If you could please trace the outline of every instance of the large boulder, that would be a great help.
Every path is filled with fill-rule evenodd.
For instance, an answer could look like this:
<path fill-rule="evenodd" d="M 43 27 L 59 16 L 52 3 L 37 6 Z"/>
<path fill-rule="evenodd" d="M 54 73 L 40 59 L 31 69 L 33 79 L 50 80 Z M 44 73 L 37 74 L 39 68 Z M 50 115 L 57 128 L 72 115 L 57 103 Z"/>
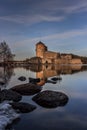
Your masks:
<path fill-rule="evenodd" d="M 12 102 L 14 103 L 9 103 L 12 107 L 14 109 L 18 111 L 16 112 L 27 113 L 32 111 L 37 108 L 36 107 L 36 106 L 28 103 L 20 102 Z"/>
<path fill-rule="evenodd" d="M 53 91 L 47 90 L 42 92 L 41 92 L 33 97 L 32 100 L 35 101 L 35 102 L 43 107 L 50 108 L 54 108 L 58 106 L 63 106 L 68 102 L 68 98 L 67 95 L 63 94 L 65 93 Z"/>
<path fill-rule="evenodd" d="M 34 84 L 28 83 L 27 84 L 23 84 L 15 86 L 16 87 L 11 88 L 11 90 L 15 91 L 21 94 L 22 95 L 33 95 L 41 91 L 41 87 L 38 86 Z"/>
<path fill-rule="evenodd" d="M 0 100 L 1 102 L 5 100 L 11 100 L 17 102 L 21 100 L 22 98 L 22 96 L 18 93 L 11 90 L 3 89 L 5 90 L 0 91 Z"/>

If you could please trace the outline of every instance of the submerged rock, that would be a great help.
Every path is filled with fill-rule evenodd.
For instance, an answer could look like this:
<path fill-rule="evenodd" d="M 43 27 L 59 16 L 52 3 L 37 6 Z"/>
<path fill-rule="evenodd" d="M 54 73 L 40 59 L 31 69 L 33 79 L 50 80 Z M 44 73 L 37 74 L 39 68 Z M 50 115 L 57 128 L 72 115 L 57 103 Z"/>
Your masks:
<path fill-rule="evenodd" d="M 5 83 L 4 82 L 0 82 L 0 84 L 2 87 Z"/>
<path fill-rule="evenodd" d="M 54 84 L 58 83 L 55 81 L 47 80 L 46 83 L 50 83 Z"/>
<path fill-rule="evenodd" d="M 35 84 L 39 82 L 40 82 L 40 78 L 33 78 L 29 77 L 29 83 Z"/>
<path fill-rule="evenodd" d="M 54 77 L 50 79 L 54 81 L 62 80 L 62 78 L 60 77 Z"/>
<path fill-rule="evenodd" d="M 17 102 L 21 100 L 22 98 L 22 96 L 18 93 L 11 90 L 7 90 L 5 89 L 1 91 L 0 94 L 0 100 L 1 102 L 5 100 L 11 100 Z"/>
<path fill-rule="evenodd" d="M 27 113 L 32 111 L 37 108 L 36 107 L 36 106 L 28 103 L 20 102 L 14 102 L 9 104 L 13 107 L 11 108 L 18 110 L 18 112 L 25 113 Z"/>
<path fill-rule="evenodd" d="M 32 95 L 37 93 L 41 91 L 41 87 L 38 86 L 34 84 L 28 83 L 27 84 L 23 84 L 15 86 L 16 87 L 11 88 L 11 90 L 15 91 L 21 94 L 22 95 Z"/>
<path fill-rule="evenodd" d="M 26 79 L 26 77 L 22 76 L 18 78 L 20 81 L 25 81 Z"/>
<path fill-rule="evenodd" d="M 34 100 L 35 102 L 43 107 L 50 108 L 54 108 L 58 106 L 64 106 L 68 101 L 68 96 L 61 92 L 58 92 L 47 90 L 45 91 L 44 91 L 38 94 L 32 98 L 33 102 Z"/>

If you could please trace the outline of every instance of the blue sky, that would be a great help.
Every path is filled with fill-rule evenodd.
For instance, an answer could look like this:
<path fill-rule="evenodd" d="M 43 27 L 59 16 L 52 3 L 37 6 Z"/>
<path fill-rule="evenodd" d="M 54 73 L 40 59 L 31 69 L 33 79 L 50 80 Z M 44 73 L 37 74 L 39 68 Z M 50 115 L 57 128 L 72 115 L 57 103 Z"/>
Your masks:
<path fill-rule="evenodd" d="M 35 55 L 35 44 L 39 41 L 41 41 L 45 43 L 49 48 L 49 50 L 52 50 L 57 52 L 66 53 L 72 53 L 84 56 L 87 56 L 87 5 L 87 0 L 42 0 L 44 1 L 38 0 L 0 0 L 0 43 L 4 40 L 8 43 L 14 54 L 15 52 L 16 56 L 16 59 L 24 59 Z"/>

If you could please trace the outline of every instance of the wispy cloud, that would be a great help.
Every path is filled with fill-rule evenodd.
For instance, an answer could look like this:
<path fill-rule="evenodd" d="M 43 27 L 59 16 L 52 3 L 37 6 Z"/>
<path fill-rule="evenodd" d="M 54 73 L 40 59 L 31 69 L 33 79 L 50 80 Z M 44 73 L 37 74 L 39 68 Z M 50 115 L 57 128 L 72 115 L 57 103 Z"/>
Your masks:
<path fill-rule="evenodd" d="M 48 22 L 57 21 L 61 21 L 66 18 L 63 16 L 48 16 L 40 15 L 41 20 L 44 21 L 50 21 Z"/>
<path fill-rule="evenodd" d="M 12 8 L 7 7 L 7 4 L 6 7 L 6 11 L 4 6 L 3 4 L 3 6 L 4 10 L 2 11 L 3 17 L 1 14 L 0 19 L 1 20 L 3 20 L 13 22 L 25 24 L 30 24 L 30 25 L 35 23 L 44 22 L 42 21 L 49 22 L 58 22 L 62 21 L 70 15 L 70 14 L 75 13 L 83 12 L 83 11 L 87 12 L 87 1 L 85 0 L 73 0 L 75 1 L 70 3 L 69 1 L 65 2 L 64 0 L 60 1 L 61 0 L 50 0 L 46 1 L 48 0 L 40 1 L 38 0 L 37 3 L 34 3 L 34 1 L 31 5 L 31 1 L 27 1 L 27 0 L 25 2 L 25 6 L 24 6 L 23 5 L 24 1 L 22 1 L 21 6 L 19 4 L 20 2 L 16 5 L 14 5 L 13 11 L 12 10 Z M 8 14 L 4 12 L 8 12 L 8 9 L 10 13 L 11 12 L 13 12 L 13 13 L 13 14 L 8 13 Z M 15 7 L 17 6 L 17 11 L 16 9 L 15 11 Z M 18 5 L 19 5 L 20 8 L 20 9 L 19 11 Z M 24 8 L 24 10 L 22 10 L 23 8 Z M 0 7 L 2 7 L 1 5 Z M 23 7 L 25 7 L 27 8 L 25 8 Z"/>
<path fill-rule="evenodd" d="M 30 15 L 32 16 L 27 15 L 23 16 L 25 15 L 16 15 L 12 16 L 4 16 L 0 17 L 0 20 L 3 20 L 17 23 L 21 23 L 22 24 L 23 23 L 31 25 L 31 24 L 43 22 L 43 21 L 46 22 L 52 22 L 55 21 L 53 22 L 57 21 L 55 22 L 64 21 L 62 20 L 66 17 L 62 16 L 56 16 L 42 15 Z"/>
<path fill-rule="evenodd" d="M 44 39 L 64 39 L 78 36 L 87 35 L 87 27 L 86 29 L 84 28 L 85 29 L 80 29 L 68 31 L 63 33 L 60 33 L 48 36 L 44 37 Z"/>
<path fill-rule="evenodd" d="M 76 0 L 70 1 L 66 0 L 66 1 L 63 0 L 59 1 L 61 0 L 57 1 L 58 0 L 51 1 L 53 0 L 49 1 L 50 0 L 48 0 L 47 4 L 48 2 L 47 6 L 46 5 L 46 0 L 43 5 L 45 5 L 46 7 L 44 7 L 45 9 L 49 8 L 47 9 L 57 12 L 55 11 L 60 11 L 65 14 L 67 13 L 72 14 L 70 13 L 75 13 L 80 12 L 87 11 L 87 0 Z"/>
<path fill-rule="evenodd" d="M 81 52 L 87 53 L 87 48 L 83 48 L 81 49 L 73 51 L 76 53 L 83 53 Z"/>
<path fill-rule="evenodd" d="M 25 43 L 23 44 L 28 43 L 35 43 L 39 41 L 40 40 L 44 41 L 48 40 L 48 41 L 52 40 L 56 40 L 63 39 L 61 40 L 66 39 L 67 39 L 79 36 L 81 37 L 82 36 L 86 36 L 87 34 L 87 27 L 85 28 L 79 29 L 69 30 L 71 31 L 66 31 L 61 33 L 57 33 L 52 35 L 49 35 L 41 37 L 35 37 L 24 40 L 17 42 L 20 43 Z M 16 44 L 17 44 L 17 43 L 16 42 Z M 64 42 L 64 44 L 65 44 L 65 43 Z"/>
<path fill-rule="evenodd" d="M 62 7 L 59 9 L 61 10 L 68 14 L 76 13 L 83 12 L 87 12 L 87 1 L 85 0 L 82 1 L 80 0 L 77 2 L 75 3 L 77 4 L 72 5 L 72 4 L 68 6 Z"/>

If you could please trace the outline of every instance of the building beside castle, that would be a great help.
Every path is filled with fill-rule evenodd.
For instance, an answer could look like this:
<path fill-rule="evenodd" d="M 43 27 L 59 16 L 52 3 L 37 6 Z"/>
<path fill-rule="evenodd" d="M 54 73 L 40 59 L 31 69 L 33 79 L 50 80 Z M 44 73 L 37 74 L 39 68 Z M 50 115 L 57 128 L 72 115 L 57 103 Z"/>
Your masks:
<path fill-rule="evenodd" d="M 42 65 L 43 64 L 48 64 L 46 63 L 50 64 L 54 63 L 55 64 L 82 64 L 82 62 L 80 58 L 74 58 L 73 59 L 72 54 L 61 54 L 57 52 L 49 51 L 47 46 L 43 43 L 41 41 L 37 43 L 36 46 L 36 57 L 41 58 Z"/>

